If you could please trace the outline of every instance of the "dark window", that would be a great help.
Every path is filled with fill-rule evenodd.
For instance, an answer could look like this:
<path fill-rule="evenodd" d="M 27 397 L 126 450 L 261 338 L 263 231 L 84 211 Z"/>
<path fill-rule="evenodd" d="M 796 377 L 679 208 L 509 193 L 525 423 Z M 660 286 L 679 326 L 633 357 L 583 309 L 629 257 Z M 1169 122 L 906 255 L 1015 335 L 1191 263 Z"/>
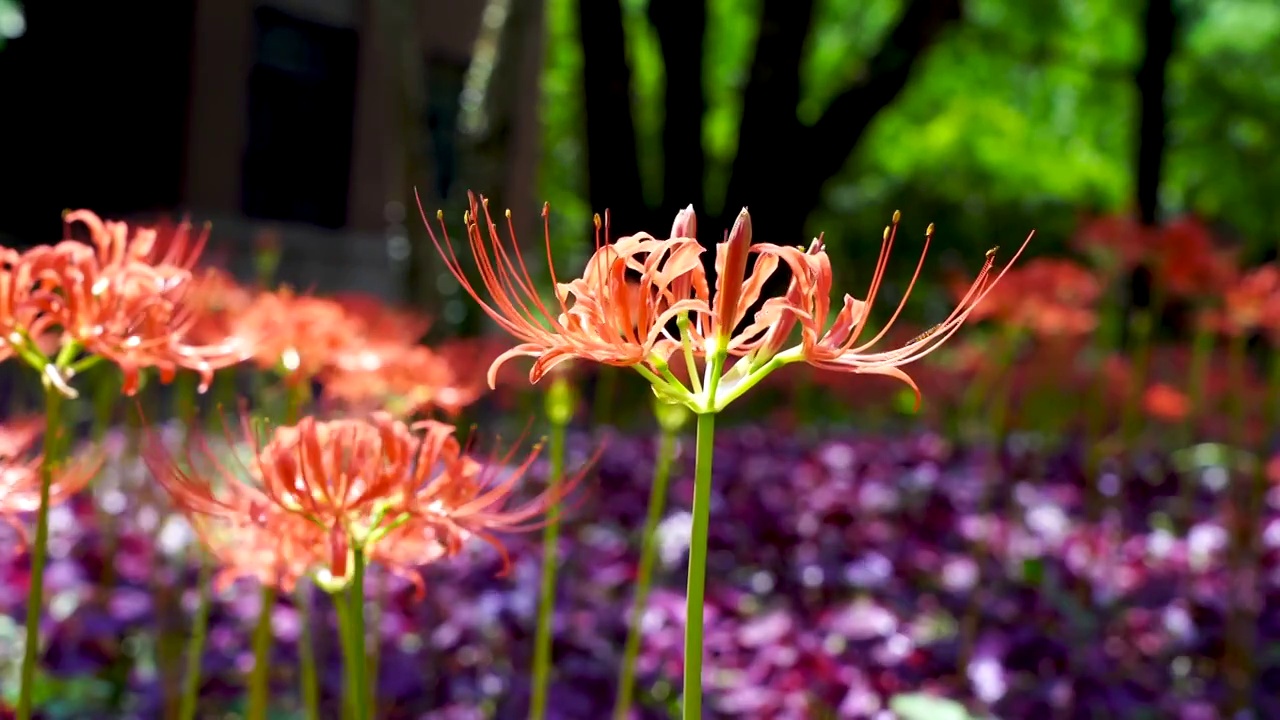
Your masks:
<path fill-rule="evenodd" d="M 81 0 L 41 0 L 23 2 L 27 32 L 0 50 L 0 138 L 5 143 L 2 170 L 10 180 L 0 195 L 0 235 L 18 243 L 49 242 L 62 236 L 61 210 L 86 207 L 109 217 L 169 210 L 181 202 L 186 149 L 194 0 L 149 0 L 142 2 L 85 2 Z"/>
<path fill-rule="evenodd" d="M 246 215 L 256 218 L 304 222 L 334 229 L 346 225 L 351 163 L 358 40 L 356 32 L 297 18 L 278 10 L 264 7 L 255 11 L 255 62 L 250 75 L 248 141 L 243 166 L 243 207 Z"/>

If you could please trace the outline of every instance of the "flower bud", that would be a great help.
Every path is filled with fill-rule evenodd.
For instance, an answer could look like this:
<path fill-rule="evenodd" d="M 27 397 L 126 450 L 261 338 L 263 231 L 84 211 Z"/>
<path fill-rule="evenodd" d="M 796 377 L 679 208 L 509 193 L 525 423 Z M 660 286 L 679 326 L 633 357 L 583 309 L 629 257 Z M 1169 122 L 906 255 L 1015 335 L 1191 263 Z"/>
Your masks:
<path fill-rule="evenodd" d="M 686 405 L 666 401 L 658 397 L 654 404 L 654 414 L 660 428 L 667 434 L 674 434 L 680 432 L 686 425 L 692 413 Z"/>
<path fill-rule="evenodd" d="M 556 376 L 544 396 L 544 411 L 549 422 L 554 425 L 561 426 L 567 425 L 571 420 L 575 412 L 577 401 L 575 389 L 569 379 L 562 374 Z"/>
<path fill-rule="evenodd" d="M 692 204 L 679 212 L 674 221 L 669 238 L 687 238 L 696 239 L 696 216 L 694 208 Z"/>
<path fill-rule="evenodd" d="M 745 207 L 740 213 L 726 241 L 717 246 L 717 277 L 713 311 L 714 335 L 721 344 L 726 344 L 739 320 L 738 307 L 742 294 L 752 236 L 752 227 L 748 211 Z"/>

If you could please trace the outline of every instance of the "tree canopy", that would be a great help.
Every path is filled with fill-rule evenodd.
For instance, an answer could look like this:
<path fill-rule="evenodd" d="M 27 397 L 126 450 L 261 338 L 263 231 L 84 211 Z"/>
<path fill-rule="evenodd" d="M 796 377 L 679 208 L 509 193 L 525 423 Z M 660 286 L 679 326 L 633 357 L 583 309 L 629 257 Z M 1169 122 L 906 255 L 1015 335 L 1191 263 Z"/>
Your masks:
<path fill-rule="evenodd" d="M 1138 75 L 1150 37 L 1142 3 L 1096 1 L 1029 3 L 1001 0 L 711 0 L 682 4 L 662 0 L 596 0 L 586 15 L 579 0 L 548 0 L 548 48 L 543 90 L 544 154 L 540 188 L 556 214 L 557 242 L 580 248 L 593 204 L 589 98 L 614 104 L 609 122 L 627 114 L 634 122 L 635 163 L 642 202 L 613 211 L 646 215 L 626 222 L 664 233 L 660 220 L 691 201 L 716 220 L 737 211 L 723 204 L 746 203 L 756 216 L 791 215 L 764 227 L 796 237 L 768 237 L 770 241 L 798 244 L 821 229 L 855 259 L 879 237 L 879 229 L 895 208 L 902 208 L 909 227 L 937 222 L 942 246 L 970 252 L 1017 239 L 1036 226 L 1047 249 L 1063 244 L 1081 215 L 1134 209 L 1140 121 Z M 1157 206 L 1164 217 L 1195 212 L 1259 254 L 1274 245 L 1280 168 L 1268 159 L 1280 156 L 1280 6 L 1268 0 L 1172 0 L 1173 43 L 1164 76 L 1167 129 L 1162 143 Z M 672 157 L 663 135 L 675 123 L 696 125 L 700 150 Z M 686 37 L 704 27 L 697 59 L 674 56 L 661 37 L 686 23 Z M 593 148 L 608 159 L 595 172 L 629 173 L 616 121 L 609 144 Z M 597 56 L 616 39 L 625 53 L 626 68 L 612 68 Z M 617 6 L 621 31 L 608 36 L 605 6 Z M 673 106 L 668 86 L 674 76 L 686 91 Z M 681 174 L 699 176 L 695 188 L 673 188 Z M 612 86 L 583 81 L 588 65 L 597 80 Z M 690 67 L 701 69 L 700 82 L 689 82 Z M 819 189 L 811 204 L 804 193 L 810 184 Z M 893 73 L 904 73 L 900 89 L 892 87 Z"/>

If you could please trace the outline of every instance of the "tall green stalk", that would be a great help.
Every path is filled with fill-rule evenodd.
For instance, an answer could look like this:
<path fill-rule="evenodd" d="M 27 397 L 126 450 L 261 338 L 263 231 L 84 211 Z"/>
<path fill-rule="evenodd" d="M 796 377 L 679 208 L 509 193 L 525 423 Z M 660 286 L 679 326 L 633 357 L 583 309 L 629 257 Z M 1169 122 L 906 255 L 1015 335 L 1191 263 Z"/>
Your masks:
<path fill-rule="evenodd" d="M 44 452 L 40 468 L 40 493 L 35 536 L 30 552 L 30 584 L 27 602 L 25 645 L 20 674 L 19 699 L 16 716 L 17 720 L 31 720 L 36 666 L 39 655 L 40 625 L 43 606 L 43 584 L 47 555 L 50 493 L 61 444 L 59 440 L 61 396 L 56 388 L 46 384 L 44 388 L 46 425 L 44 440 Z"/>
<path fill-rule="evenodd" d="M 1008 415 L 1013 383 L 1009 370 L 1013 367 L 1024 330 L 1017 325 L 1007 325 L 1002 332 L 997 348 L 995 370 L 983 385 L 983 394 L 971 399 L 970 413 L 978 414 L 986 402 L 985 418 L 991 449 L 989 472 L 979 490 L 977 510 L 980 516 L 991 512 L 994 493 L 990 483 L 999 481 L 1002 454 L 1008 434 Z M 966 671 L 976 644 L 983 603 L 987 596 L 987 586 L 980 580 L 972 588 L 966 610 L 962 618 L 960 632 L 960 650 L 956 669 L 962 674 Z M 975 542 L 974 555 L 979 561 L 979 572 L 982 558 L 989 552 L 988 543 L 981 538 Z"/>
<path fill-rule="evenodd" d="M 248 720 L 266 720 L 269 700 L 270 653 L 273 637 L 272 613 L 276 600 L 276 588 L 267 582 L 261 586 L 261 608 L 252 637 L 252 649 L 254 660 L 254 665 L 248 679 L 248 704 L 246 714 Z"/>
<path fill-rule="evenodd" d="M 340 627 L 339 633 L 344 659 L 346 716 L 353 720 L 366 720 L 374 715 L 369 698 L 369 680 L 364 613 L 364 589 L 365 559 L 363 549 L 355 549 L 352 573 L 348 586 L 334 595 Z"/>
<path fill-rule="evenodd" d="M 1120 437 L 1123 449 L 1127 452 L 1131 450 L 1131 444 L 1137 439 L 1141 426 L 1143 404 L 1142 400 L 1150 370 L 1151 354 L 1156 327 L 1163 313 L 1164 306 L 1163 295 L 1158 281 L 1154 278 L 1149 306 L 1138 310 L 1132 318 L 1133 341 L 1130 364 L 1131 373 L 1130 382 L 1130 395 L 1126 400 L 1122 415 Z"/>
<path fill-rule="evenodd" d="M 1229 552 L 1228 569 L 1237 590 L 1230 601 L 1224 652 L 1225 675 L 1231 696 L 1229 700 L 1232 712 L 1243 711 L 1248 708 L 1251 682 L 1252 604 L 1255 584 L 1248 581 L 1253 574 L 1250 566 L 1253 522 L 1249 517 L 1259 510 L 1254 486 L 1261 483 L 1250 468 L 1242 468 L 1239 459 L 1246 455 L 1247 439 L 1246 427 L 1248 414 L 1246 400 L 1247 337 L 1240 333 L 1230 339 L 1228 356 L 1230 380 L 1231 452 L 1230 480 L 1227 491 Z"/>
<path fill-rule="evenodd" d="M 1188 381 L 1188 411 L 1179 428 L 1179 449 L 1189 448 L 1195 441 L 1196 425 L 1205 410 L 1205 393 L 1215 338 L 1213 330 L 1208 322 L 1198 321 L 1194 331 Z M 1179 527 L 1189 528 L 1195 521 L 1194 503 L 1198 481 L 1195 473 L 1182 471 L 1179 475 L 1178 507 L 1173 512 Z"/>
<path fill-rule="evenodd" d="M 677 435 L 689 416 L 688 410 L 682 406 L 659 402 L 655 410 L 661 430 L 657 458 L 642 538 L 642 545 L 629 630 L 625 645 L 613 718 L 617 720 L 626 720 L 632 704 L 635 680 L 635 667 L 640 647 L 643 619 L 652 582 L 657 553 L 656 531 L 666 504 L 670 477 L 674 459 Z"/>
<path fill-rule="evenodd" d="M 254 665 L 248 679 L 248 702 L 246 716 L 248 720 L 266 720 L 270 698 L 270 655 L 273 638 L 272 616 L 277 597 L 277 588 L 272 584 L 264 583 L 261 588 L 261 608 L 252 638 Z M 305 397 L 306 388 L 300 385 L 286 388 L 283 424 L 289 426 L 297 422 L 301 405 Z M 310 632 L 310 628 L 304 624 L 301 631 L 304 635 Z"/>
<path fill-rule="evenodd" d="M 319 701 L 318 678 L 316 666 L 314 646 L 310 629 L 313 625 L 314 606 L 313 587 L 307 578 L 299 579 L 295 592 L 295 602 L 300 618 L 300 632 L 298 642 L 300 677 L 300 690 L 305 716 L 309 720 L 319 720 Z"/>
<path fill-rule="evenodd" d="M 202 661 L 207 632 L 210 609 L 212 603 L 211 578 L 214 565 L 211 559 L 202 556 L 200 562 L 198 607 L 192 621 L 191 638 L 188 647 L 183 689 L 179 712 L 179 720 L 194 720 L 196 716 L 196 708 L 202 681 Z"/>
<path fill-rule="evenodd" d="M 592 406 L 592 418 L 596 424 L 605 425 L 611 424 L 613 420 L 613 407 L 616 401 L 619 381 L 619 369 L 611 366 L 599 366 Z"/>
<path fill-rule="evenodd" d="M 373 641 L 367 652 L 369 687 L 369 702 L 372 707 L 377 707 L 377 685 L 380 669 L 381 640 L 380 631 L 384 609 L 388 594 L 388 574 L 384 572 L 379 575 L 376 585 L 376 589 L 370 611 L 369 623 L 372 629 Z"/>
<path fill-rule="evenodd" d="M 694 496 L 692 510 L 693 518 L 689 554 L 686 615 L 683 720 L 700 720 L 702 713 L 702 686 L 704 607 L 709 530 L 715 417 L 715 413 L 700 413 L 697 417 Z"/>
<path fill-rule="evenodd" d="M 530 720 L 544 720 L 546 715 L 552 666 L 553 627 L 557 572 L 559 561 L 560 500 L 556 499 L 548 509 L 546 524 L 543 531 L 543 556 L 538 614 L 534 648 L 531 697 L 529 714 Z M 548 448 L 550 467 L 549 490 L 553 498 L 564 474 L 565 434 L 576 404 L 572 387 L 565 377 L 556 377 L 545 397 L 546 414 L 550 425 Z"/>

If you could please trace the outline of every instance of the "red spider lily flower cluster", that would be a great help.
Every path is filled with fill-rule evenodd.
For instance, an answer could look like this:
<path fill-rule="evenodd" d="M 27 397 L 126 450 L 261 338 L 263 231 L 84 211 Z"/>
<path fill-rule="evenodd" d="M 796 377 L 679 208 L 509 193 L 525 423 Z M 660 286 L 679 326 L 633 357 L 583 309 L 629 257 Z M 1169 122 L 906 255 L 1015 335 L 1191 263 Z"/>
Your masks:
<path fill-rule="evenodd" d="M 662 397 L 700 412 L 717 412 L 780 366 L 794 362 L 851 373 L 889 375 L 919 390 L 901 367 L 926 356 L 955 333 L 1000 278 L 992 276 L 993 252 L 951 314 L 930 330 L 894 349 L 875 351 L 902 310 L 901 303 L 882 330 L 863 343 L 871 309 L 882 285 L 899 223 L 898 213 L 883 235 L 881 253 L 864 300 L 846 294 L 839 309 L 833 312 L 830 296 L 833 283 L 831 265 L 821 237 L 806 248 L 753 242 L 750 214 L 743 209 L 725 240 L 716 246 L 714 293 L 704 270 L 693 207 L 679 213 L 666 240 L 643 233 L 608 241 L 608 223 L 597 220 L 597 248 L 581 277 L 562 284 L 551 269 L 556 301 L 550 308 L 542 299 L 518 249 L 504 243 L 484 201 L 473 196 L 465 221 L 470 249 L 480 270 L 483 292 L 467 278 L 438 213 L 444 238 L 429 233 L 454 277 L 494 321 L 522 342 L 494 361 L 489 374 L 491 387 L 501 364 L 515 356 L 535 357 L 529 380 L 535 383 L 557 364 L 575 358 L 637 369 Z M 749 319 L 750 309 L 760 301 L 767 280 L 784 265 L 792 276 L 784 295 L 767 298 Z M 671 358 L 680 354 L 688 368 L 691 388 L 670 371 Z M 923 252 L 902 303 L 917 279 L 923 263 Z M 795 327 L 800 327 L 800 343 L 788 346 Z M 932 225 L 926 235 L 926 249 L 933 234 Z"/>
<path fill-rule="evenodd" d="M 43 454 L 38 447 L 43 438 L 45 419 L 36 415 L 10 421 L 0 427 L 0 520 L 9 524 L 25 539 L 25 530 L 16 516 L 39 509 L 41 489 L 41 469 Z M 95 456 L 76 460 L 54 469 L 50 489 L 50 506 L 59 504 L 87 485 L 101 465 L 101 457 Z"/>
<path fill-rule="evenodd" d="M 1185 216 L 1154 227 L 1143 226 L 1135 217 L 1127 215 L 1112 215 L 1090 220 L 1083 225 L 1073 241 L 1077 248 L 1094 259 L 1103 273 L 1113 280 L 1143 264 L 1157 274 L 1164 291 L 1175 297 L 1192 298 L 1216 294 L 1228 286 L 1236 274 L 1237 259 L 1234 253 L 1218 246 L 1210 229 L 1193 217 Z"/>
<path fill-rule="evenodd" d="M 467 358 L 470 346 L 456 343 L 435 349 L 418 344 L 430 326 L 429 320 L 417 314 L 392 308 L 376 298 L 357 294 L 323 297 L 297 293 L 288 288 L 251 294 L 235 286 L 214 287 L 211 294 L 224 293 L 222 320 L 231 335 L 246 344 L 259 368 L 278 371 L 288 384 L 321 381 L 326 398 L 354 410 L 388 410 L 399 416 L 407 416 L 434 407 L 453 413 L 477 400 L 483 388 L 481 378 Z"/>
<path fill-rule="evenodd" d="M 287 588 L 305 574 L 333 590 L 348 582 L 354 552 L 421 583 L 415 569 L 436 559 L 455 555 L 474 538 L 504 550 L 493 533 L 537 528 L 539 515 L 576 486 L 576 480 L 562 484 L 523 504 L 511 507 L 512 493 L 539 451 L 538 447 L 515 464 L 513 451 L 483 463 L 463 450 L 453 426 L 431 420 L 409 425 L 384 412 L 361 418 L 320 421 L 310 416 L 262 435 L 246 419 L 243 429 L 254 456 L 246 462 L 227 458 L 202 439 L 190 443 L 186 457 L 177 462 L 154 442 L 147 449 L 148 464 L 222 566 L 221 585 L 246 576 Z"/>
<path fill-rule="evenodd" d="M 76 372 L 102 358 L 122 368 L 126 395 L 137 391 L 141 370 L 155 368 L 167 383 L 181 367 L 198 371 L 206 388 L 216 369 L 236 364 L 244 358 L 243 346 L 223 339 L 209 344 L 190 343 L 189 332 L 200 318 L 186 302 L 186 294 L 193 284 L 192 268 L 204 246 L 206 235 L 193 233 L 189 223 L 168 227 L 163 233 L 153 228 L 136 228 L 122 222 L 105 221 L 87 210 L 67 213 L 68 236 L 79 225 L 88 231 L 88 242 L 70 239 L 20 252 L 0 247 L 0 359 L 17 355 L 43 373 L 45 380 L 72 398 L 77 393 L 67 384 Z"/>
<path fill-rule="evenodd" d="M 1259 267 L 1244 273 L 1222 293 L 1220 309 L 1211 314 L 1211 324 L 1222 333 L 1229 336 L 1243 334 L 1264 333 L 1280 339 L 1280 267 L 1272 264 Z"/>
<path fill-rule="evenodd" d="M 1080 337 L 1091 333 L 1097 326 L 1097 304 L 1102 292 L 1102 285 L 1095 273 L 1088 268 L 1071 260 L 1052 258 L 1036 258 L 1011 271 L 974 312 L 972 319 L 992 319 L 1007 325 L 1012 325 L 1037 337 L 1052 338 Z"/>

